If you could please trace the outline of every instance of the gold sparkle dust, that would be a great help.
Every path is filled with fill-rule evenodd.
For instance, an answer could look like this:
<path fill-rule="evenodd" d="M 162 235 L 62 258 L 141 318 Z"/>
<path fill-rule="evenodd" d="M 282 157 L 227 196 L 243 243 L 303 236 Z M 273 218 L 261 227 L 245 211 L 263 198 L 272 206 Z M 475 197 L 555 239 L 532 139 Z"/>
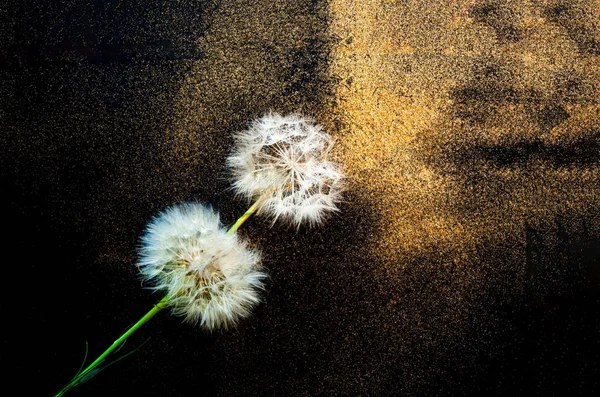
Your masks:
<path fill-rule="evenodd" d="M 598 204 L 598 173 L 595 165 L 579 166 L 574 158 L 569 165 L 554 164 L 561 159 L 544 157 L 586 137 L 591 144 L 597 140 L 598 110 L 594 97 L 598 90 L 598 60 L 577 54 L 577 42 L 562 27 L 543 18 L 547 6 L 528 2 L 510 5 L 493 16 L 477 14 L 482 2 L 445 2 L 423 1 L 393 2 L 336 0 L 331 2 L 333 18 L 331 30 L 343 40 L 333 53 L 332 73 L 340 77 L 334 118 L 341 120 L 339 153 L 355 185 L 381 215 L 378 234 L 374 235 L 372 253 L 393 258 L 446 248 L 451 251 L 471 250 L 473 245 L 492 236 L 521 235 L 524 222 L 541 222 L 563 213 L 566 205 L 575 215 L 589 212 Z M 551 149 L 514 164 L 495 164 L 493 158 L 476 158 L 484 148 L 507 147 L 509 151 L 523 143 L 540 142 Z M 473 186 L 464 173 L 470 173 L 482 179 Z M 570 95 L 560 84 L 578 87 Z M 510 37 L 501 36 L 507 31 L 514 32 Z M 569 84 L 569 72 L 575 76 Z"/>

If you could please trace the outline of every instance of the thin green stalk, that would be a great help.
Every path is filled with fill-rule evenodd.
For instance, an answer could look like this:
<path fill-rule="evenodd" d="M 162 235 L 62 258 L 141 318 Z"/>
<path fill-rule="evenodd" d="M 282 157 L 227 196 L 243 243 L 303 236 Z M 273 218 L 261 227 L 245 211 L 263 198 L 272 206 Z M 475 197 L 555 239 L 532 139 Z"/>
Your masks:
<path fill-rule="evenodd" d="M 262 201 L 262 198 L 259 198 L 238 220 L 233 224 L 227 232 L 227 234 L 231 234 L 235 233 L 244 222 L 252 215 L 256 212 L 259 206 Z"/>
<path fill-rule="evenodd" d="M 165 295 L 158 303 L 154 305 L 152 309 L 133 325 L 122 335 L 118 339 L 113 342 L 111 346 L 107 349 L 93 362 L 81 372 L 77 375 L 62 389 L 57 393 L 55 397 L 60 397 L 69 390 L 76 386 L 92 371 L 108 357 L 113 352 L 118 348 L 136 331 L 143 325 L 151 319 L 167 305 L 167 298 Z"/>
<path fill-rule="evenodd" d="M 159 312 L 168 305 L 167 296 L 165 296 L 147 313 L 116 340 L 112 344 L 109 348 L 104 351 L 97 359 L 80 372 L 65 386 L 54 396 L 59 397 L 63 396 L 66 392 L 82 383 L 86 380 L 93 376 L 91 372 L 103 362 L 109 355 L 122 346 L 127 339 L 143 325 L 155 316 Z M 256 212 L 260 204 L 264 200 L 264 196 L 258 199 L 230 228 L 226 234 L 234 234 L 239 228 L 250 216 Z"/>

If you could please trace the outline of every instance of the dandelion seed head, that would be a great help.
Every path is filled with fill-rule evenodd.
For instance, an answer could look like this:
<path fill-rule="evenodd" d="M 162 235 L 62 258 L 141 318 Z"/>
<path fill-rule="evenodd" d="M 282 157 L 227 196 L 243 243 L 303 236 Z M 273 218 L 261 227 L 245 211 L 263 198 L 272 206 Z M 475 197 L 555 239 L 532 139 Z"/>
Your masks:
<path fill-rule="evenodd" d="M 328 159 L 334 140 L 317 125 L 299 115 L 282 116 L 275 113 L 270 113 L 250 123 L 249 128 L 236 134 L 236 147 L 227 160 L 233 175 L 233 187 L 237 193 L 250 199 L 257 199 L 266 195 L 258 210 L 269 215 L 275 220 L 284 219 L 298 226 L 306 222 L 313 225 L 321 223 L 329 212 L 338 210 L 336 204 L 341 200 L 342 182 L 343 176 L 338 165 Z"/>
<path fill-rule="evenodd" d="M 235 234 L 230 234 L 221 226 L 218 214 L 209 208 L 197 203 L 184 203 L 168 208 L 150 222 L 141 240 L 140 258 L 138 264 L 142 277 L 153 285 L 151 289 L 166 292 L 169 305 L 174 313 L 184 317 L 187 322 L 198 324 L 206 330 L 231 327 L 237 324 L 240 319 L 249 315 L 252 308 L 260 301 L 258 290 L 262 289 L 265 274 L 260 271 L 260 256 L 258 251 L 251 249 Z"/>

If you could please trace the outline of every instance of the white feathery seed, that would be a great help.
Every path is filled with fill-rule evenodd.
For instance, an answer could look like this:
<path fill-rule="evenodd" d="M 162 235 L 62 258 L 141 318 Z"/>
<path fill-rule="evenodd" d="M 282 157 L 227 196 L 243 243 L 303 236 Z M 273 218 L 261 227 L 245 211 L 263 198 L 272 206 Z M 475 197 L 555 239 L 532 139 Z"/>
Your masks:
<path fill-rule="evenodd" d="M 262 198 L 257 213 L 265 213 L 273 217 L 274 222 L 281 217 L 298 226 L 306 222 L 312 225 L 321 223 L 327 213 L 338 210 L 336 204 L 341 198 L 343 176 L 337 164 L 328 159 L 334 140 L 317 125 L 313 124 L 311 120 L 299 115 L 282 116 L 275 113 L 270 113 L 250 123 L 249 128 L 235 135 L 236 146 L 227 159 L 227 163 L 233 174 L 233 188 L 238 194 L 254 200 Z"/>
<path fill-rule="evenodd" d="M 229 234 L 221 225 L 218 214 L 209 208 L 197 203 L 183 203 L 166 209 L 149 223 L 141 240 L 140 258 L 138 264 L 142 277 L 153 284 L 153 289 L 166 292 L 168 304 L 175 314 L 183 316 L 187 322 L 198 324 L 205 330 L 234 327 L 240 319 L 249 315 L 251 310 L 259 301 L 258 290 L 263 288 L 264 273 L 260 272 L 260 256 L 258 251 L 249 248 L 235 233 Z"/>

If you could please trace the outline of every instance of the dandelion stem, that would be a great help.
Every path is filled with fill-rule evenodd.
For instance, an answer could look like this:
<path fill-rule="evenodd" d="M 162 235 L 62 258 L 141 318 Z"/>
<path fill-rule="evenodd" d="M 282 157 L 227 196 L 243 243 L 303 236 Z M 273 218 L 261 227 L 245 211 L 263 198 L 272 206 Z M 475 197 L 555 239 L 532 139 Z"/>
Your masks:
<path fill-rule="evenodd" d="M 231 234 L 235 233 L 244 222 L 252 215 L 256 212 L 258 208 L 267 196 L 267 194 L 263 194 L 253 203 L 251 207 L 249 207 L 247 211 L 233 224 L 227 232 L 227 234 Z"/>
<path fill-rule="evenodd" d="M 86 377 L 89 379 L 88 375 L 99 365 L 113 352 L 123 344 L 131 335 L 163 309 L 167 304 L 167 297 L 165 296 L 147 313 L 116 340 L 112 344 L 109 348 L 104 351 L 99 357 L 86 368 L 72 379 L 66 386 L 57 393 L 55 397 L 61 396 L 72 388 L 83 382 Z"/>

